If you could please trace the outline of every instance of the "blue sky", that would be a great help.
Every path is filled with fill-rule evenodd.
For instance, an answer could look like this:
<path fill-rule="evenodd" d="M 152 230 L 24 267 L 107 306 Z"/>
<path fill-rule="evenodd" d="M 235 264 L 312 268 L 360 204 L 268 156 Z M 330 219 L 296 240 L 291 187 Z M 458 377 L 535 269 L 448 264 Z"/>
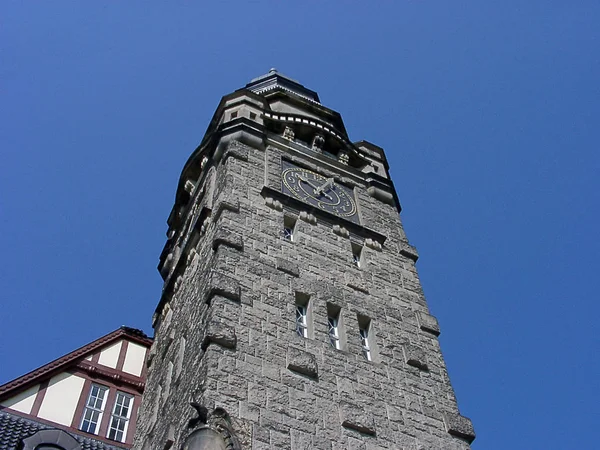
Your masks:
<path fill-rule="evenodd" d="M 274 2 L 188 2 L 176 5 L 152 2 L 1 2 L 0 211 L 0 384 L 18 376 L 125 324 L 151 332 L 151 316 L 160 296 L 161 280 L 156 268 L 181 167 L 201 139 L 220 98 L 273 67 L 318 91 L 324 104 L 341 112 L 352 140 L 366 139 L 385 148 L 403 209 L 402 218 L 411 243 L 420 250 L 419 271 L 432 313 L 438 317 L 442 328 L 441 343 L 462 414 L 472 417 L 478 436 L 473 449 L 563 449 L 596 447 L 600 397 L 600 368 L 598 327 L 600 182 L 600 3 L 593 1 L 524 1 Z"/>

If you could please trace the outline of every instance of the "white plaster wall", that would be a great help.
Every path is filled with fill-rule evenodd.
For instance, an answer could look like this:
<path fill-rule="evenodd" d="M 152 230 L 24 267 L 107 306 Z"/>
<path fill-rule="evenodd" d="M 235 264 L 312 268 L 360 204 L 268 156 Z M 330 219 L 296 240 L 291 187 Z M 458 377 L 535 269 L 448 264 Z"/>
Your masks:
<path fill-rule="evenodd" d="M 100 352 L 99 360 L 99 364 L 112 368 L 116 368 L 120 351 L 121 349 L 122 341 L 119 341 L 111 346 L 104 349 Z"/>
<path fill-rule="evenodd" d="M 129 341 L 125 359 L 123 367 L 123 371 L 132 374 L 136 376 L 140 376 L 142 372 L 145 357 L 147 348 L 143 346 Z"/>
<path fill-rule="evenodd" d="M 39 384 L 38 384 L 0 403 L 0 405 L 10 408 L 17 411 L 29 414 L 32 408 L 39 388 Z"/>
<path fill-rule="evenodd" d="M 70 426 L 72 422 L 85 380 L 78 376 L 70 374 L 65 372 L 55 376 L 50 381 L 46 393 L 39 412 L 38 417 L 46 419 L 63 425 Z"/>

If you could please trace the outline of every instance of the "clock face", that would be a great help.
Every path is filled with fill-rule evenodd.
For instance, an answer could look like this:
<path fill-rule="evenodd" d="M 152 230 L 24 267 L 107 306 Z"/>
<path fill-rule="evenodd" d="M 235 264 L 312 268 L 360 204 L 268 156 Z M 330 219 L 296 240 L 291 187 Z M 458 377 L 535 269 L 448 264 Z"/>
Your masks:
<path fill-rule="evenodd" d="M 322 210 L 358 223 L 357 209 L 352 190 L 334 181 L 334 178 L 328 178 L 306 169 L 292 165 L 283 167 L 282 175 L 283 191 L 288 194 L 302 201 Z"/>

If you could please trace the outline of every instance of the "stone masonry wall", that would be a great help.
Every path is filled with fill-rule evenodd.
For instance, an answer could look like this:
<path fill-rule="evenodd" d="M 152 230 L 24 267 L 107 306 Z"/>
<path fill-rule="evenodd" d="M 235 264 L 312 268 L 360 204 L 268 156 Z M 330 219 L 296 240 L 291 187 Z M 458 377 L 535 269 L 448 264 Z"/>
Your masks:
<path fill-rule="evenodd" d="M 435 318 L 429 314 L 415 267 L 416 251 L 408 245 L 396 208 L 370 197 L 362 186 L 355 189 L 363 224 L 387 237 L 383 246 L 364 245 L 361 269 L 353 265 L 350 239 L 320 220 L 294 211 L 286 211 L 276 202 L 269 202 L 260 194 L 266 180 L 278 178 L 282 151 L 273 146 L 258 149 L 233 141 L 216 167 L 216 188 L 205 187 L 205 194 L 196 206 L 211 204 L 211 215 L 163 313 L 156 334 L 134 449 L 180 448 L 190 431 L 188 421 L 196 415 L 188 403 L 194 400 L 212 410 L 220 407 L 229 414 L 242 449 L 436 449 L 465 450 L 474 436 L 469 419 L 460 416 L 438 342 L 439 329 Z M 346 339 L 345 349 L 335 350 L 328 341 L 327 302 L 340 308 Z M 312 335 L 305 339 L 295 333 L 295 301 L 297 292 L 310 297 Z M 375 334 L 374 361 L 366 361 L 362 354 L 357 315 L 370 318 Z M 293 243 L 282 239 L 284 213 L 297 217 Z"/>

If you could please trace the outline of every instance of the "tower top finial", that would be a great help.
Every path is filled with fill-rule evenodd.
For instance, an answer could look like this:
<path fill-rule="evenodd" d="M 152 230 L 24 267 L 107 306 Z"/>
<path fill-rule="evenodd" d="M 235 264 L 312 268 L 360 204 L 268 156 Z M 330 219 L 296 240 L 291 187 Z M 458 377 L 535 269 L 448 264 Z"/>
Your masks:
<path fill-rule="evenodd" d="M 267 74 L 262 75 L 250 81 L 245 87 L 245 88 L 257 93 L 261 94 L 265 92 L 278 89 L 287 91 L 315 102 L 320 103 L 317 93 L 305 87 L 297 81 L 280 73 L 275 67 L 272 67 Z"/>

